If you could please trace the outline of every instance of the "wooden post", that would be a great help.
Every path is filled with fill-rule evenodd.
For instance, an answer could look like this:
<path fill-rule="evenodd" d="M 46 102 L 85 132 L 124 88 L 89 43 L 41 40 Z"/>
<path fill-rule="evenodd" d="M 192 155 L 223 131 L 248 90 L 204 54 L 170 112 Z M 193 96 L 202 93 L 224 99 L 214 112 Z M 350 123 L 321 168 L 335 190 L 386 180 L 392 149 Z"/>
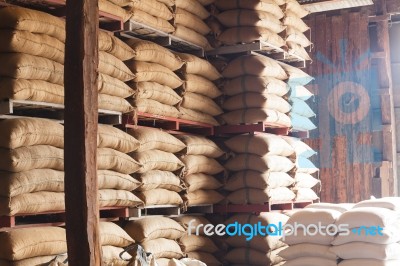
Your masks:
<path fill-rule="evenodd" d="M 65 186 L 66 212 L 66 222 L 69 265 L 74 266 L 96 266 L 101 265 L 101 250 L 99 238 L 99 213 L 97 171 L 97 138 L 98 116 L 98 72 L 98 27 L 99 23 L 98 12 L 98 0 L 68 0 L 66 11 L 66 33 L 65 70 Z"/>

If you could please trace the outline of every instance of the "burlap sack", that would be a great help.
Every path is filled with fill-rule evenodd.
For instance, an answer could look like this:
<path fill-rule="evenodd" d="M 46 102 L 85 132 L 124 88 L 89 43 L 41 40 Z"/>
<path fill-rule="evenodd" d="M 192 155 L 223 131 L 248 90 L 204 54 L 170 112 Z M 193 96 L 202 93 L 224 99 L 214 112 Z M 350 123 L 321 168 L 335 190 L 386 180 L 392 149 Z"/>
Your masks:
<path fill-rule="evenodd" d="M 145 191 L 159 188 L 173 191 L 177 192 L 181 192 L 184 188 L 180 179 L 178 176 L 171 172 L 165 171 L 156 170 L 152 170 L 140 175 L 138 174 L 134 176 L 141 181 L 141 186 L 136 191 Z"/>
<path fill-rule="evenodd" d="M 313 174 L 319 171 L 319 169 L 308 159 L 301 156 L 298 156 L 296 159 L 296 172 L 298 173 L 302 173 Z"/>
<path fill-rule="evenodd" d="M 0 68 L 0 75 L 3 76 L 18 79 L 31 79 L 42 80 L 57 84 L 59 85 L 63 85 L 64 79 L 64 72 L 63 65 L 51 60 L 41 57 L 26 54 L 18 53 L 0 53 L 0 60 L 4 65 L 8 66 Z"/>
<path fill-rule="evenodd" d="M 297 30 L 296 28 L 288 27 L 287 26 L 286 33 L 286 41 L 296 43 L 303 47 L 307 47 L 311 45 L 312 45 L 312 43 L 302 32 Z"/>
<path fill-rule="evenodd" d="M 131 21 L 143 24 L 153 28 L 159 31 L 161 31 L 167 33 L 171 33 L 175 30 L 174 29 L 173 25 L 171 24 L 166 20 L 156 17 L 153 16 L 147 13 L 137 9 L 135 9 L 130 11 L 131 13 Z"/>
<path fill-rule="evenodd" d="M 282 21 L 285 26 L 292 27 L 296 29 L 301 32 L 305 32 L 309 30 L 310 28 L 304 21 L 295 14 L 291 12 L 286 12 L 285 17 Z"/>
<path fill-rule="evenodd" d="M 297 114 L 308 118 L 315 117 L 316 115 L 313 111 L 304 100 L 296 99 L 296 98 L 291 100 L 292 106 L 292 112 Z"/>
<path fill-rule="evenodd" d="M 186 252 L 200 251 L 204 252 L 213 253 L 217 252 L 219 250 L 217 246 L 215 244 L 209 237 L 193 235 L 186 235 L 179 239 L 179 244 L 183 252 L 188 253 Z"/>
<path fill-rule="evenodd" d="M 126 247 L 134 243 L 134 240 L 120 227 L 116 224 L 111 222 L 100 222 L 99 224 L 100 240 L 101 246 L 105 246 Z"/>
<path fill-rule="evenodd" d="M 228 195 L 227 199 L 230 203 L 235 204 L 264 204 L 271 201 L 289 201 L 293 200 L 296 196 L 289 188 L 285 187 L 278 187 L 280 188 L 268 189 L 254 189 L 250 188 L 246 189 L 242 189 L 235 191 Z"/>
<path fill-rule="evenodd" d="M 157 239 L 149 240 L 142 243 L 143 248 L 148 252 L 153 254 L 154 258 L 166 258 L 173 259 L 171 258 L 179 259 L 183 257 L 183 254 L 177 242 L 176 241 L 164 238 L 159 238 Z"/>
<path fill-rule="evenodd" d="M 200 235 L 200 234 L 204 235 L 204 229 L 203 227 L 199 227 L 199 231 L 200 232 L 196 233 L 196 229 L 198 225 L 203 224 L 203 226 L 211 223 L 210 222 L 210 221 L 205 218 L 204 216 L 196 215 L 183 215 L 185 216 L 180 216 L 173 219 L 182 225 L 186 230 L 188 235 L 193 235 L 197 234 Z M 191 225 L 190 232 L 188 227 L 190 222 Z"/>
<path fill-rule="evenodd" d="M 39 80 L 33 80 L 17 79 L 1 77 L 0 80 L 0 99 L 28 100 L 39 102 L 43 102 L 59 104 L 64 104 L 64 87 L 59 85 Z"/>
<path fill-rule="evenodd" d="M 198 0 L 198 1 L 201 5 L 206 6 L 211 4 L 215 2 L 215 0 Z"/>
<path fill-rule="evenodd" d="M 31 32 L 32 33 L 36 33 L 49 35 L 56 38 L 62 42 L 65 42 L 65 21 L 59 18 L 46 13 L 30 9 L 20 7 L 10 6 L 8 7 L 0 8 L 0 17 L 2 18 L 0 22 L 0 29 L 12 29 Z"/>
<path fill-rule="evenodd" d="M 277 19 L 281 19 L 284 15 L 283 11 L 282 11 L 276 3 L 272 0 L 261 0 L 263 1 L 255 0 L 240 0 L 236 1 L 224 0 L 217 0 L 215 4 L 219 10 L 243 9 L 247 9 L 251 10 L 262 11 L 270 13 L 276 17 Z"/>
<path fill-rule="evenodd" d="M 321 182 L 321 181 L 315 178 L 311 175 L 306 173 L 296 173 L 294 178 L 295 180 L 295 186 L 298 188 L 312 188 L 318 184 L 322 183 Z"/>
<path fill-rule="evenodd" d="M 166 132 L 161 129 L 146 127 L 139 127 L 135 129 L 128 129 L 127 133 L 131 135 L 135 138 L 140 141 L 140 147 L 136 152 L 142 152 L 150 150 L 159 150 L 172 153 L 176 153 L 180 151 L 186 147 L 184 143 L 172 135 Z"/>
<path fill-rule="evenodd" d="M 108 207 L 135 207 L 142 206 L 143 202 L 136 196 L 132 193 L 128 191 L 124 190 L 104 189 L 100 190 L 99 191 L 99 207 L 103 208 Z"/>
<path fill-rule="evenodd" d="M 206 124 L 208 125 L 219 126 L 219 124 L 211 115 L 196 111 L 191 110 L 183 107 L 180 107 L 179 110 L 179 118 L 190 121 Z"/>
<path fill-rule="evenodd" d="M 306 50 L 305 48 L 298 44 L 290 41 L 288 41 L 286 42 L 288 49 L 288 53 L 292 55 L 296 55 L 300 57 L 305 60 L 310 61 L 312 60 L 310 56 Z"/>
<path fill-rule="evenodd" d="M 135 77 L 133 73 L 130 70 L 123 62 L 114 56 L 108 53 L 101 51 L 99 53 L 99 72 L 110 76 L 125 82 L 131 80 Z"/>
<path fill-rule="evenodd" d="M 9 119 L 0 121 L 1 134 L 0 135 L 0 147 L 5 148 L 14 149 L 25 146 L 42 145 L 48 145 L 60 148 L 64 148 L 64 127 L 60 124 L 51 120 L 39 118 L 17 118 L 15 119 Z"/>
<path fill-rule="evenodd" d="M 267 265 L 265 264 L 273 265 L 278 264 L 284 260 L 278 255 L 278 250 L 275 250 L 266 252 L 260 252 L 256 250 L 247 248 L 235 248 L 226 254 L 225 258 L 228 262 L 233 263 L 241 263 L 247 265 Z"/>
<path fill-rule="evenodd" d="M 105 74 L 99 73 L 99 78 L 98 82 L 99 92 L 101 94 L 105 94 L 118 97 L 125 98 L 126 98 L 133 95 L 134 94 L 134 90 L 127 85 L 127 84 L 120 80 Z"/>
<path fill-rule="evenodd" d="M 129 175 L 107 170 L 98 170 L 98 183 L 99 189 L 112 189 L 121 190 L 132 191 L 138 188 L 141 184 L 138 180 Z"/>
<path fill-rule="evenodd" d="M 206 35 L 211 32 L 211 30 L 206 23 L 202 20 L 196 15 L 189 12 L 185 10 L 180 8 L 176 8 L 174 16 L 174 23 L 175 25 L 179 24 L 191 29 L 197 32 L 202 35 Z"/>
<path fill-rule="evenodd" d="M 181 105 L 182 107 L 196 111 L 202 112 L 208 114 L 212 116 L 216 116 L 222 114 L 223 110 L 211 99 L 207 97 L 200 94 L 188 92 L 186 92 L 183 97 L 183 100 Z"/>
<path fill-rule="evenodd" d="M 355 204 L 351 203 L 333 204 L 335 203 L 315 203 L 308 205 L 304 208 L 306 209 L 310 208 L 315 209 L 322 209 L 335 210 L 340 212 L 343 213 L 353 208 L 354 208 Z"/>
<path fill-rule="evenodd" d="M 281 127 L 291 127 L 292 123 L 291 118 L 285 114 L 277 111 L 268 109 L 251 108 L 249 109 L 245 109 L 228 112 L 221 115 L 221 119 L 227 124 L 231 125 L 246 124 L 252 124 L 264 122 L 265 123 Z"/>
<path fill-rule="evenodd" d="M 64 169 L 64 152 L 62 149 L 51 146 L 45 145 L 37 145 L 35 146 L 30 146 L 17 148 L 12 150 L 0 148 L 0 170 L 12 172 L 19 172 L 26 171 L 34 169 L 51 169 L 63 171 Z"/>
<path fill-rule="evenodd" d="M 134 193 L 144 202 L 145 206 L 166 205 L 174 205 L 178 206 L 183 204 L 183 201 L 181 197 L 177 192 L 164 189 L 155 189 L 151 190 Z"/>
<path fill-rule="evenodd" d="M 128 66 L 133 72 L 136 76 L 134 80 L 136 82 L 152 81 L 160 84 L 165 85 L 173 89 L 177 88 L 183 84 L 182 80 L 171 70 L 159 64 L 137 61 L 129 61 L 127 64 Z"/>
<path fill-rule="evenodd" d="M 184 77 L 184 90 L 187 92 L 191 92 L 200 94 L 208 97 L 213 99 L 218 97 L 222 95 L 221 91 L 218 88 L 213 82 L 199 75 L 189 74 L 185 74 Z"/>
<path fill-rule="evenodd" d="M 116 5 L 120 6 L 121 7 L 125 7 L 132 6 L 133 2 L 132 0 L 108 0 L 111 2 Z"/>
<path fill-rule="evenodd" d="M 199 75 L 209 80 L 213 81 L 222 78 L 222 76 L 212 64 L 204 59 L 198 57 L 190 54 L 181 53 L 177 53 L 180 58 L 185 62 L 184 68 L 184 72 L 187 74 L 192 74 Z"/>
<path fill-rule="evenodd" d="M 0 250 L 0 258 L 7 260 L 19 260 L 41 256 L 55 255 L 62 254 L 67 252 L 67 247 L 65 231 L 64 229 L 57 227 L 35 227 L 31 228 L 25 228 L 12 230 L 4 232 L 0 232 L 0 242 L 2 243 L 2 247 Z"/>
<path fill-rule="evenodd" d="M 316 230 L 312 229 L 309 230 L 310 234 L 308 234 L 302 229 L 298 229 L 297 231 L 297 235 L 293 234 L 289 235 L 285 235 L 285 237 L 281 240 L 285 243 L 290 246 L 298 244 L 306 243 L 322 245 L 329 246 L 334 239 L 334 236 L 324 233 L 322 234 Z M 315 218 L 313 219 L 317 219 L 319 218 Z"/>
<path fill-rule="evenodd" d="M 256 224 L 260 222 L 264 225 L 273 224 L 277 224 L 281 222 L 282 224 L 286 224 L 289 218 L 287 215 L 281 213 L 275 212 L 263 212 L 258 215 L 250 214 L 237 214 L 228 218 L 225 222 L 226 225 L 237 222 L 240 224 L 250 223 L 251 224 Z M 275 249 L 281 247 L 275 246 L 271 246 L 272 249 Z M 271 240 L 275 240 L 272 237 Z"/>
<path fill-rule="evenodd" d="M 238 154 L 227 162 L 224 166 L 227 170 L 231 171 L 235 171 L 252 170 L 263 172 L 267 171 L 284 172 L 288 172 L 294 168 L 295 164 L 291 160 L 286 157 L 277 155 L 272 155 L 260 156 L 253 154 Z"/>
<path fill-rule="evenodd" d="M 291 84 L 291 89 L 289 97 L 290 100 L 295 98 L 300 99 L 305 101 L 313 97 L 313 93 L 311 93 L 308 89 L 303 86 L 295 84 Z"/>
<path fill-rule="evenodd" d="M 205 252 L 188 252 L 186 255 L 190 258 L 199 260 L 203 262 L 208 266 L 221 266 L 222 264 L 215 256 L 209 253 Z"/>
<path fill-rule="evenodd" d="M 283 47 L 286 43 L 284 39 L 277 34 L 273 32 L 266 28 L 258 27 L 249 27 L 243 26 L 241 27 L 236 27 L 225 30 L 222 34 L 217 37 L 217 40 L 226 45 L 233 45 L 243 43 L 251 43 L 257 41 L 261 41 L 266 42 L 274 46 L 279 47 Z"/>
<path fill-rule="evenodd" d="M 329 250 L 331 246 L 327 246 L 312 244 L 304 243 L 288 247 L 280 252 L 279 255 L 280 256 L 286 260 L 293 260 L 297 258 L 304 257 L 314 257 L 323 258 L 331 260 L 335 260 L 337 259 L 336 255 Z"/>
<path fill-rule="evenodd" d="M 248 26 L 265 28 L 275 33 L 279 33 L 285 30 L 285 26 L 283 26 L 281 21 L 273 15 L 277 9 L 278 13 L 281 12 L 280 7 L 276 5 L 271 5 L 272 9 L 268 12 L 254 10 L 250 10 L 236 9 L 227 11 L 220 13 L 217 17 L 220 22 L 226 27 L 233 27 Z"/>
<path fill-rule="evenodd" d="M 313 189 L 309 188 L 300 188 L 297 187 L 293 188 L 294 193 L 295 191 L 296 197 L 296 201 L 311 201 L 319 199 L 319 197 Z"/>
<path fill-rule="evenodd" d="M 292 146 L 297 156 L 301 156 L 307 158 L 309 158 L 314 155 L 317 154 L 312 148 L 301 140 L 302 139 L 292 137 L 284 136 L 281 137 Z"/>
<path fill-rule="evenodd" d="M 382 197 L 384 198 L 380 198 L 376 199 L 376 198 L 371 199 L 362 201 L 358 203 L 353 207 L 355 208 L 368 207 L 377 207 L 384 208 L 395 211 L 400 211 L 400 197 Z"/>
<path fill-rule="evenodd" d="M 158 0 L 158 2 L 163 3 L 169 7 L 171 7 L 175 5 L 175 0 Z"/>
<path fill-rule="evenodd" d="M 214 159 L 201 155 L 187 155 L 181 157 L 181 161 L 184 163 L 185 167 L 185 171 L 186 175 L 188 175 L 198 173 L 202 173 L 206 174 L 213 175 L 220 173 L 224 171 L 224 167 Z"/>
<path fill-rule="evenodd" d="M 112 126 L 99 124 L 98 129 L 98 136 L 99 134 L 98 143 L 98 148 L 110 148 L 118 151 L 123 153 L 127 153 L 132 152 L 138 149 L 140 145 L 139 140 L 135 139 L 132 135 L 128 134 L 121 130 Z"/>
<path fill-rule="evenodd" d="M 124 42 L 120 39 L 114 36 L 112 32 L 104 31 L 105 30 L 100 30 L 98 35 L 99 41 L 99 50 L 111 54 L 122 61 L 126 61 L 133 58 L 135 55 L 135 51 L 131 48 Z M 124 0 L 113 0 L 116 1 L 126 1 Z"/>
<path fill-rule="evenodd" d="M 55 170 L 47 169 L 33 169 L 33 170 L 22 172 L 17 173 L 5 172 L 0 172 L 0 196 L 7 197 L 14 197 L 22 194 L 42 191 L 63 192 L 64 190 L 64 172 Z"/>
<path fill-rule="evenodd" d="M 129 39 L 126 43 L 134 50 L 136 54 L 134 60 L 160 64 L 164 66 L 173 71 L 177 70 L 181 68 L 183 64 L 179 57 L 174 54 L 169 50 L 155 43 L 148 41 L 137 39 Z"/>
<path fill-rule="evenodd" d="M 233 78 L 238 77 L 244 75 L 249 75 L 273 77 L 282 80 L 286 80 L 288 77 L 284 70 L 277 61 L 267 57 L 259 55 L 245 55 L 237 58 L 231 61 L 222 73 L 224 77 L 229 78 Z"/>
<path fill-rule="evenodd" d="M 136 173 L 145 173 L 152 170 L 170 171 L 172 172 L 177 171 L 183 168 L 184 164 L 172 153 L 166 152 L 159 150 L 149 150 L 135 153 L 130 153 L 130 156 L 135 160 L 139 162 L 143 166 Z"/>
<path fill-rule="evenodd" d="M 46 58 L 57 62 L 63 65 L 64 61 L 64 55 L 65 51 L 64 48 L 65 44 L 57 39 L 48 35 L 31 33 L 27 31 L 23 31 L 6 29 L 0 29 L 0 38 L 3 40 L 0 44 L 0 53 L 8 53 L 12 52 L 17 53 L 22 53 L 29 54 Z"/>
<path fill-rule="evenodd" d="M 290 118 L 292 126 L 293 129 L 299 131 L 309 131 L 313 130 L 317 128 L 315 124 L 308 118 L 303 116 L 301 116 L 295 113 L 290 113 Z"/>
<path fill-rule="evenodd" d="M 300 257 L 293 260 L 290 260 L 284 263 L 285 266 L 289 266 L 308 265 L 320 265 L 333 266 L 338 265 L 336 259 L 334 260 L 316 257 L 312 257 L 308 256 L 309 257 Z M 366 265 L 364 264 L 355 264 L 358 265 Z M 342 263 L 338 264 L 341 265 L 342 265 Z M 375 263 L 374 266 L 377 266 Z"/>
<path fill-rule="evenodd" d="M 247 247 L 256 250 L 260 252 L 266 253 L 271 250 L 274 250 L 279 249 L 285 246 L 285 243 L 284 243 L 280 240 L 281 236 L 256 236 L 249 241 L 246 240 L 246 236 L 234 236 L 227 239 L 226 240 L 226 245 L 227 243 L 230 247 L 237 248 L 242 248 Z M 267 226 L 267 223 L 262 225 Z"/>
<path fill-rule="evenodd" d="M 106 0 L 99 0 L 99 11 L 106 12 L 104 13 L 110 14 L 114 16 L 118 17 L 125 22 L 129 20 L 131 16 L 130 12 L 129 12 L 123 8 L 117 5 L 116 5 L 110 1 Z"/>
<path fill-rule="evenodd" d="M 202 48 L 207 51 L 212 50 L 212 47 L 205 36 L 202 35 L 195 31 L 180 24 L 176 24 L 175 29 L 173 33 L 173 35 L 181 39 L 201 47 Z"/>
<path fill-rule="evenodd" d="M 104 265 L 122 266 L 126 266 L 129 265 L 129 261 L 133 258 L 132 257 L 128 252 L 123 253 L 122 258 L 121 260 L 120 254 L 124 251 L 124 249 L 120 247 L 110 246 L 102 246 L 102 261 Z"/>
<path fill-rule="evenodd" d="M 289 87 L 295 87 L 299 85 L 302 86 L 306 85 L 315 79 L 309 75 L 302 70 L 298 68 L 292 66 L 281 62 L 277 62 L 284 70 L 287 74 L 289 78 L 288 83 Z"/>
<path fill-rule="evenodd" d="M 61 263 L 66 260 L 68 256 L 66 255 L 54 255 L 50 256 L 42 256 L 25 259 L 16 261 L 0 260 L 0 265 L 3 266 L 28 266 L 36 265 L 57 266 L 64 266 L 65 264 Z"/>
<path fill-rule="evenodd" d="M 179 112 L 177 108 L 173 106 L 167 105 L 154 100 L 148 99 L 135 99 L 132 103 L 133 106 L 135 106 L 137 111 L 140 112 L 149 114 L 158 115 L 162 117 L 172 117 L 176 118 L 179 116 Z"/>
<path fill-rule="evenodd" d="M 184 154 L 189 155 L 201 155 L 212 158 L 217 158 L 222 156 L 225 152 L 220 149 L 217 144 L 213 142 L 213 141 L 202 136 L 188 135 L 177 135 L 176 137 L 182 141 L 186 146 L 186 148 L 183 152 Z"/>
<path fill-rule="evenodd" d="M 286 100 L 279 96 L 272 94 L 266 95 L 255 93 L 247 92 L 249 93 L 244 93 L 233 96 L 225 100 L 222 107 L 226 110 L 231 111 L 242 109 L 255 108 L 259 108 L 275 110 L 282 113 L 288 113 L 292 107 Z"/>
<path fill-rule="evenodd" d="M 187 191 L 189 192 L 193 192 L 200 189 L 205 190 L 215 190 L 221 187 L 222 187 L 222 183 L 212 176 L 201 173 L 197 173 L 195 174 L 191 174 L 184 177 L 184 181 L 187 187 Z"/>
<path fill-rule="evenodd" d="M 187 199 L 188 203 L 188 206 L 203 204 L 216 204 L 220 202 L 224 199 L 224 196 L 214 190 L 196 190 L 185 195 Z"/>
<path fill-rule="evenodd" d="M 297 1 L 293 0 L 285 0 L 286 2 L 285 9 L 285 13 L 291 13 L 295 15 L 300 18 L 302 18 L 308 15 L 310 13 L 305 8 L 300 5 Z"/>
<path fill-rule="evenodd" d="M 132 8 L 133 10 L 137 9 L 147 13 L 155 17 L 158 17 L 165 20 L 171 20 L 173 17 L 172 11 L 164 4 L 156 0 L 134 0 L 133 3 Z"/>
<path fill-rule="evenodd" d="M 98 170 L 112 170 L 121 173 L 126 174 L 130 174 L 134 173 L 140 169 L 141 166 L 142 165 L 129 156 L 125 154 L 112 149 L 106 148 L 99 148 L 98 151 L 97 156 Z"/>
<path fill-rule="evenodd" d="M 246 153 L 255 154 L 260 156 L 269 155 L 278 155 L 287 157 L 293 155 L 294 150 L 284 139 L 279 136 L 267 133 L 260 133 L 262 134 L 252 135 L 247 134 L 245 135 L 240 135 L 233 137 L 226 141 L 225 140 L 225 145 L 231 150 L 236 153 Z"/>
<path fill-rule="evenodd" d="M 250 75 L 243 75 L 245 76 L 240 76 L 234 79 L 228 80 L 224 83 L 223 89 L 222 89 L 225 95 L 231 96 L 247 92 L 259 93 L 263 95 L 274 94 L 280 96 L 284 96 L 289 92 L 290 88 L 285 82 L 271 77 L 261 77 Z"/>
<path fill-rule="evenodd" d="M 334 253 L 339 257 L 343 259 L 357 259 L 361 258 L 365 259 L 388 260 L 400 260 L 400 254 L 397 252 L 400 248 L 400 244 L 396 243 L 385 245 L 379 245 L 371 243 L 353 242 L 355 243 L 350 243 L 332 247 L 331 246 L 330 251 Z"/>
<path fill-rule="evenodd" d="M 174 240 L 178 239 L 185 234 L 185 229 L 177 222 L 169 218 L 165 217 L 147 217 L 134 221 L 130 221 L 124 226 L 124 230 L 137 242 L 141 243 L 145 241 L 163 238 Z"/>
<path fill-rule="evenodd" d="M 163 104 L 170 105 L 172 106 L 177 104 L 182 101 L 182 97 L 177 94 L 174 90 L 167 86 L 154 82 L 140 82 L 132 84 L 132 86 L 136 92 L 134 97 L 141 99 L 150 99 L 159 102 Z"/>
<path fill-rule="evenodd" d="M 236 172 L 230 176 L 227 182 L 224 186 L 224 190 L 231 191 L 235 191 L 244 188 L 266 189 L 269 188 L 271 189 L 281 187 L 288 187 L 294 184 L 294 179 L 286 173 L 282 172 L 269 172 L 269 171 L 261 173 L 261 172 L 250 170 Z"/>
<path fill-rule="evenodd" d="M 341 261 L 338 265 L 343 266 L 356 266 L 360 265 L 367 266 L 395 266 L 399 265 L 400 261 L 400 260 L 386 260 L 366 259 L 353 259 L 349 260 L 345 260 Z"/>
<path fill-rule="evenodd" d="M 206 264 L 198 260 L 187 258 L 183 258 L 185 259 L 177 260 L 175 259 L 169 260 L 167 266 L 202 266 L 207 266 Z M 161 265 L 159 264 L 159 266 L 163 266 Z"/>
<path fill-rule="evenodd" d="M 201 19 L 203 20 L 210 16 L 209 12 L 197 1 L 195 0 L 175 0 L 175 4 L 177 8 L 183 9 L 197 16 Z"/>
<path fill-rule="evenodd" d="M 100 110 L 115 111 L 115 112 L 128 113 L 133 111 L 134 109 L 130 103 L 126 100 L 123 98 L 109 95 L 105 94 L 99 94 L 98 97 L 98 106 Z"/>
<path fill-rule="evenodd" d="M 34 214 L 48 212 L 65 211 L 64 196 L 64 192 L 49 192 L 41 191 L 43 192 L 38 192 L 22 194 L 11 198 L 0 197 L 0 215 L 12 216 L 18 214 Z M 42 255 L 48 255 L 47 253 Z"/>

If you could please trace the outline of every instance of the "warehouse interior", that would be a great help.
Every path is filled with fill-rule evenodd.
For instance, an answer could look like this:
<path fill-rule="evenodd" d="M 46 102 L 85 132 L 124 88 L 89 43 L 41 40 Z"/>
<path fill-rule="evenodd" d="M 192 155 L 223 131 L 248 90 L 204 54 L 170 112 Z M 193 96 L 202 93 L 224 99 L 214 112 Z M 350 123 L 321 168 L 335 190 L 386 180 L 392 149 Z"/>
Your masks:
<path fill-rule="evenodd" d="M 400 95 L 400 46 L 400 2 L 395 0 L 33 0 L 0 0 L 0 266 L 186 266 L 400 266 Z"/>

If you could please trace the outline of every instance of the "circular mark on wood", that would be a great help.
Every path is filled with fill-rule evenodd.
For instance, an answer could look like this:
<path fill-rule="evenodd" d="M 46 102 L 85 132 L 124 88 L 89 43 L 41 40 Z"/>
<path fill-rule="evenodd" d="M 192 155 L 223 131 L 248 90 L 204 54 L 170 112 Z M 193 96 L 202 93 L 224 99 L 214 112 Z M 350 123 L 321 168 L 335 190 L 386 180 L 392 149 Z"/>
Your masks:
<path fill-rule="evenodd" d="M 329 94 L 327 100 L 328 108 L 329 112 L 336 121 L 343 124 L 354 124 L 360 122 L 368 115 L 370 108 L 370 98 L 368 93 L 365 88 L 361 85 L 357 83 L 353 82 L 342 82 L 335 86 Z"/>

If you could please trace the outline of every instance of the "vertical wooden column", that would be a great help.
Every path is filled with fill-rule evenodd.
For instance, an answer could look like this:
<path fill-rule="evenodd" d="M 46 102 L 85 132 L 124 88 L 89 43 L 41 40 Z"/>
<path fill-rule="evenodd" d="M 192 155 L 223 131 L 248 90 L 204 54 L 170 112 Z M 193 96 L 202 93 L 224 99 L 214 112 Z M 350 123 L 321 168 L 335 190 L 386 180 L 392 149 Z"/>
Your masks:
<path fill-rule="evenodd" d="M 378 59 L 379 78 L 380 96 L 382 112 L 383 134 L 383 163 L 381 169 L 380 169 L 382 173 L 387 173 L 389 170 L 389 175 L 386 174 L 384 179 L 382 181 L 382 196 L 395 196 L 398 194 L 397 175 L 397 159 L 396 136 L 393 91 L 393 86 L 391 68 L 391 64 L 389 30 L 389 25 L 388 18 L 376 21 L 377 33 L 377 47 L 378 51 L 381 55 Z M 385 18 L 388 13 L 387 10 L 386 0 L 381 0 L 376 3 L 377 11 L 377 15 Z"/>
<path fill-rule="evenodd" d="M 65 181 L 66 219 L 69 266 L 96 266 L 101 265 L 101 249 L 99 241 L 99 213 L 97 173 L 97 138 L 98 116 L 98 72 L 98 27 L 99 23 L 98 12 L 98 0 L 68 0 L 66 14 L 66 31 L 65 74 Z"/>

